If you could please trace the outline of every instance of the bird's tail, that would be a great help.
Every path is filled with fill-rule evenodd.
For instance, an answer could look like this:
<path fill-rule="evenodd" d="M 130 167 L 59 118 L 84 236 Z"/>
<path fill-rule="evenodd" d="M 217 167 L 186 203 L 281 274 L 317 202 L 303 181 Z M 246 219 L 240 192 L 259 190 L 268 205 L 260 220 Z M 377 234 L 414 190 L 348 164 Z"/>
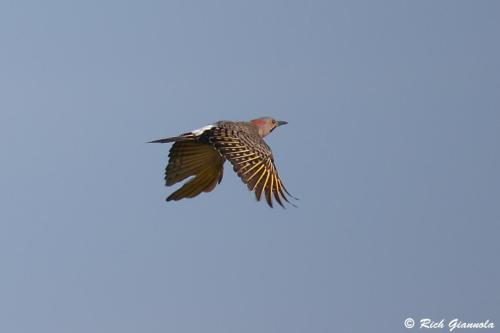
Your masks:
<path fill-rule="evenodd" d="M 196 138 L 195 137 L 192 133 L 185 133 L 175 137 L 170 137 L 156 140 L 148 142 L 149 143 L 160 143 L 179 142 L 192 141 Z"/>

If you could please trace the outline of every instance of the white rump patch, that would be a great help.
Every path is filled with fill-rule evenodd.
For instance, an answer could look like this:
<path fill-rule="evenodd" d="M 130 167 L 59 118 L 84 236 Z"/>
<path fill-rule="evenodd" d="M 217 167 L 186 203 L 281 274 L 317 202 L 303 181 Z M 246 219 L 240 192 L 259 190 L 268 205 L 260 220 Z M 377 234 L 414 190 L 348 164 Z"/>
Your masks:
<path fill-rule="evenodd" d="M 211 128 L 215 127 L 215 126 L 211 124 L 212 125 L 208 125 L 198 129 L 191 131 L 191 133 L 197 136 L 201 135 L 201 134 L 207 130 L 211 129 Z"/>

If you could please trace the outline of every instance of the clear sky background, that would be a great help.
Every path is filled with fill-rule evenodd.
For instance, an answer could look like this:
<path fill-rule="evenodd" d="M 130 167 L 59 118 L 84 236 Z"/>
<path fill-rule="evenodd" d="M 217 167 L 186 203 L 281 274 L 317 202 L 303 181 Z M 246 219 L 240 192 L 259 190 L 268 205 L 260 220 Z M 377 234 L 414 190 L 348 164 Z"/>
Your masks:
<path fill-rule="evenodd" d="M 272 332 L 407 332 L 402 323 L 406 317 L 474 321 L 494 320 L 500 328 L 500 239 L 500 4 L 495 1 L 4 1 L 0 5 L 0 332 L 173 332 L 177 333 Z M 271 209 L 256 200 L 227 165 L 224 180 L 212 193 L 179 202 L 163 201 L 175 188 L 163 187 L 163 171 L 170 145 L 145 144 L 150 140 L 178 134 L 222 119 L 246 120 L 265 115 L 290 122 L 268 136 L 282 180 L 290 191 L 300 198 L 298 209 Z"/>

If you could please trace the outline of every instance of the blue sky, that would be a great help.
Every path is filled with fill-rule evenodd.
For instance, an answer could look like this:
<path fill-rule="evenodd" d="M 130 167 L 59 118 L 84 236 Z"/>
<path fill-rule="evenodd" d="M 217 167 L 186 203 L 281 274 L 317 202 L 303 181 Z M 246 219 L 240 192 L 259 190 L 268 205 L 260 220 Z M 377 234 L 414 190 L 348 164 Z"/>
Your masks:
<path fill-rule="evenodd" d="M 494 320 L 500 326 L 499 256 L 500 184 L 500 47 L 498 41 L 500 6 L 495 1 L 392 1 L 370 2 L 334 1 L 44 1 L 5 1 L 0 4 L 0 144 L 2 155 L 0 229 L 0 332 L 262 332 L 401 332 L 406 317 L 474 321 Z M 221 119 L 246 120 L 265 115 L 289 121 L 266 138 L 286 187 L 300 199 L 298 208 L 272 209 L 256 201 L 227 164 L 223 182 L 211 193 L 189 200 L 165 203 L 164 198 L 175 189 L 162 186 L 169 145 L 147 145 L 147 141 L 188 131 Z"/>

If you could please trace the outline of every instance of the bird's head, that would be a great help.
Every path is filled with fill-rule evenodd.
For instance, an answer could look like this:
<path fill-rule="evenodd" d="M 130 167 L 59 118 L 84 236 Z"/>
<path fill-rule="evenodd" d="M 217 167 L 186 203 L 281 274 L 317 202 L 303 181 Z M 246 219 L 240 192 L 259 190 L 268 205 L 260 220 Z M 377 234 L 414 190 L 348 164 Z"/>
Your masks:
<path fill-rule="evenodd" d="M 276 127 L 287 124 L 289 122 L 283 121 L 279 121 L 274 119 L 270 117 L 262 117 L 260 118 L 254 119 L 250 121 L 252 123 L 258 127 L 260 136 L 264 137 L 274 130 Z"/>

